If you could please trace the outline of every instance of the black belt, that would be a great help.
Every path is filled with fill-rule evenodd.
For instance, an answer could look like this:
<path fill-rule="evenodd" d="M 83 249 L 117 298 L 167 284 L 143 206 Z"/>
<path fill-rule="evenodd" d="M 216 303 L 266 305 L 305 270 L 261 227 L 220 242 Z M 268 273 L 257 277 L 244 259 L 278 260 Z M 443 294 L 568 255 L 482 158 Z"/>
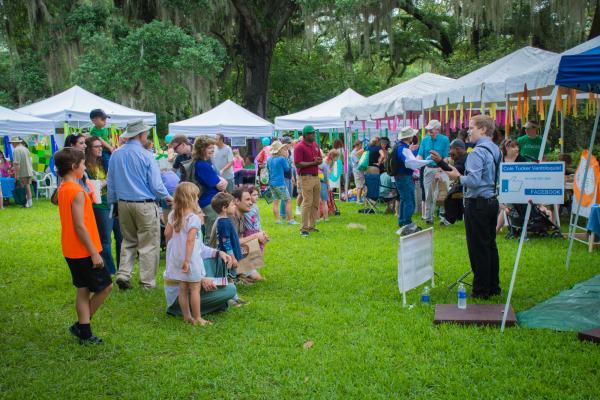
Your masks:
<path fill-rule="evenodd" d="M 301 173 L 300 176 L 311 176 L 315 177 L 319 175 L 317 174 Z"/>
<path fill-rule="evenodd" d="M 120 199 L 119 201 L 125 202 L 128 203 L 151 203 L 157 201 L 153 199 L 135 200 L 126 200 Z"/>

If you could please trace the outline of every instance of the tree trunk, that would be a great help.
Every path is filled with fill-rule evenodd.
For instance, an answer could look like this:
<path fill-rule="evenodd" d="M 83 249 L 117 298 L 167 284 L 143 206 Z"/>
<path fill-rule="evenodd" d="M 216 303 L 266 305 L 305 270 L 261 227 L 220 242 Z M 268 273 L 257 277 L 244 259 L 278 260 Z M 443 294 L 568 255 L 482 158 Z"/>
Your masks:
<path fill-rule="evenodd" d="M 280 37 L 282 30 L 298 7 L 298 2 L 291 0 L 259 0 L 250 2 L 245 0 L 230 0 L 238 14 L 238 29 L 239 51 L 243 58 L 245 79 L 244 104 L 249 110 L 264 118 L 267 114 L 269 73 L 274 49 Z"/>
<path fill-rule="evenodd" d="M 600 0 L 596 0 L 596 6 L 592 23 L 588 39 L 589 40 L 598 36 L 600 36 Z"/>
<path fill-rule="evenodd" d="M 241 24 L 240 31 L 240 51 L 243 57 L 245 81 L 244 94 L 244 104 L 246 108 L 265 119 L 267 112 L 267 98 L 269 79 L 269 74 L 274 46 L 273 44 L 267 43 L 257 46 L 248 33 L 244 31 Z"/>

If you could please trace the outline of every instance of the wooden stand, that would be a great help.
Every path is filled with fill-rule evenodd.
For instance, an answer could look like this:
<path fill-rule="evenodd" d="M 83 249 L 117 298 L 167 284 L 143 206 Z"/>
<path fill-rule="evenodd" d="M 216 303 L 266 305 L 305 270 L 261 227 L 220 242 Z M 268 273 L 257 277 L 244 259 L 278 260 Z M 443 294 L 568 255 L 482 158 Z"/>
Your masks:
<path fill-rule="evenodd" d="M 504 304 L 468 304 L 466 309 L 459 309 L 456 304 L 437 304 L 435 309 L 434 324 L 448 323 L 452 323 L 464 325 L 479 325 L 500 326 L 502 321 L 502 316 Z M 506 326 L 515 326 L 517 322 L 515 314 L 511 306 L 506 322 Z"/>

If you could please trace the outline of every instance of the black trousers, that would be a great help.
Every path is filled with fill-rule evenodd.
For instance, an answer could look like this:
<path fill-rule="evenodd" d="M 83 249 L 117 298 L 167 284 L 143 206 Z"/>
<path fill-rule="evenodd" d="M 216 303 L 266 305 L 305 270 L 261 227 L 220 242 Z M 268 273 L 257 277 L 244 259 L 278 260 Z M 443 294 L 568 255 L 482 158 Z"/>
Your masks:
<path fill-rule="evenodd" d="M 465 201 L 464 217 L 465 221 L 467 245 L 472 270 L 474 275 L 473 284 L 473 294 L 480 295 L 490 295 L 499 294 L 500 290 L 499 281 L 499 260 L 498 251 L 496 243 L 496 225 L 499 207 L 497 199 L 467 198 Z"/>

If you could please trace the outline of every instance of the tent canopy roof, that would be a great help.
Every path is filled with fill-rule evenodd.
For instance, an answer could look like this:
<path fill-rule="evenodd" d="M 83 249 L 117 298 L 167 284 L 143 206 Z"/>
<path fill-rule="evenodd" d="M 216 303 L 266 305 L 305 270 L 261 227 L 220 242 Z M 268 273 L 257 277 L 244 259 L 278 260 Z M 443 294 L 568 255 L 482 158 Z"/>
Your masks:
<path fill-rule="evenodd" d="M 112 102 L 85 90 L 78 86 L 73 86 L 72 88 L 46 99 L 18 109 L 17 111 L 21 113 L 48 119 L 54 121 L 56 127 L 61 127 L 64 122 L 77 126 L 85 126 L 90 124 L 89 114 L 92 109 L 101 108 L 110 118 L 107 124 L 113 124 L 119 127 L 125 127 L 130 120 L 142 118 L 147 125 L 156 125 L 156 115 L 153 113 L 140 111 Z"/>
<path fill-rule="evenodd" d="M 271 136 L 273 133 L 273 124 L 254 114 L 230 100 L 223 101 L 223 103 L 204 113 L 185 120 L 169 124 L 169 132 L 174 135 L 181 134 L 192 137 L 202 135 L 214 135 L 221 133 L 228 137 L 256 137 Z"/>
<path fill-rule="evenodd" d="M 582 55 L 588 52 L 592 54 L 596 52 L 600 52 L 600 36 L 578 45 L 554 57 L 539 65 L 535 66 L 524 72 L 510 77 L 505 81 L 505 92 L 508 94 L 522 93 L 526 84 L 528 91 L 533 91 L 541 88 L 546 93 L 556 84 L 559 71 L 559 67 L 562 59 L 566 56 Z"/>
<path fill-rule="evenodd" d="M 465 75 L 438 91 L 423 96 L 423 108 L 430 108 L 436 105 L 455 104 L 463 102 L 500 102 L 506 99 L 505 84 L 506 79 L 513 75 L 521 73 L 550 60 L 557 60 L 558 54 L 533 47 L 526 46 L 499 59 L 494 62 Z"/>
<path fill-rule="evenodd" d="M 342 119 L 349 121 L 352 120 L 370 120 L 380 119 L 397 115 L 409 111 L 421 111 L 421 97 L 426 93 L 430 93 L 443 87 L 454 81 L 454 79 L 431 73 L 423 73 L 423 74 L 375 94 L 354 104 L 343 108 L 341 114 Z"/>
<path fill-rule="evenodd" d="M 55 131 L 53 121 L 23 114 L 4 107 L 0 106 L 0 136 L 23 136 L 35 134 L 36 135 L 52 135 Z"/>
<path fill-rule="evenodd" d="M 342 93 L 324 102 L 304 110 L 289 115 L 281 116 L 275 118 L 275 129 L 282 130 L 300 130 L 306 125 L 310 124 L 316 129 L 324 130 L 327 129 L 344 129 L 344 120 L 340 116 L 342 108 L 358 102 L 366 98 L 349 87 Z"/>

